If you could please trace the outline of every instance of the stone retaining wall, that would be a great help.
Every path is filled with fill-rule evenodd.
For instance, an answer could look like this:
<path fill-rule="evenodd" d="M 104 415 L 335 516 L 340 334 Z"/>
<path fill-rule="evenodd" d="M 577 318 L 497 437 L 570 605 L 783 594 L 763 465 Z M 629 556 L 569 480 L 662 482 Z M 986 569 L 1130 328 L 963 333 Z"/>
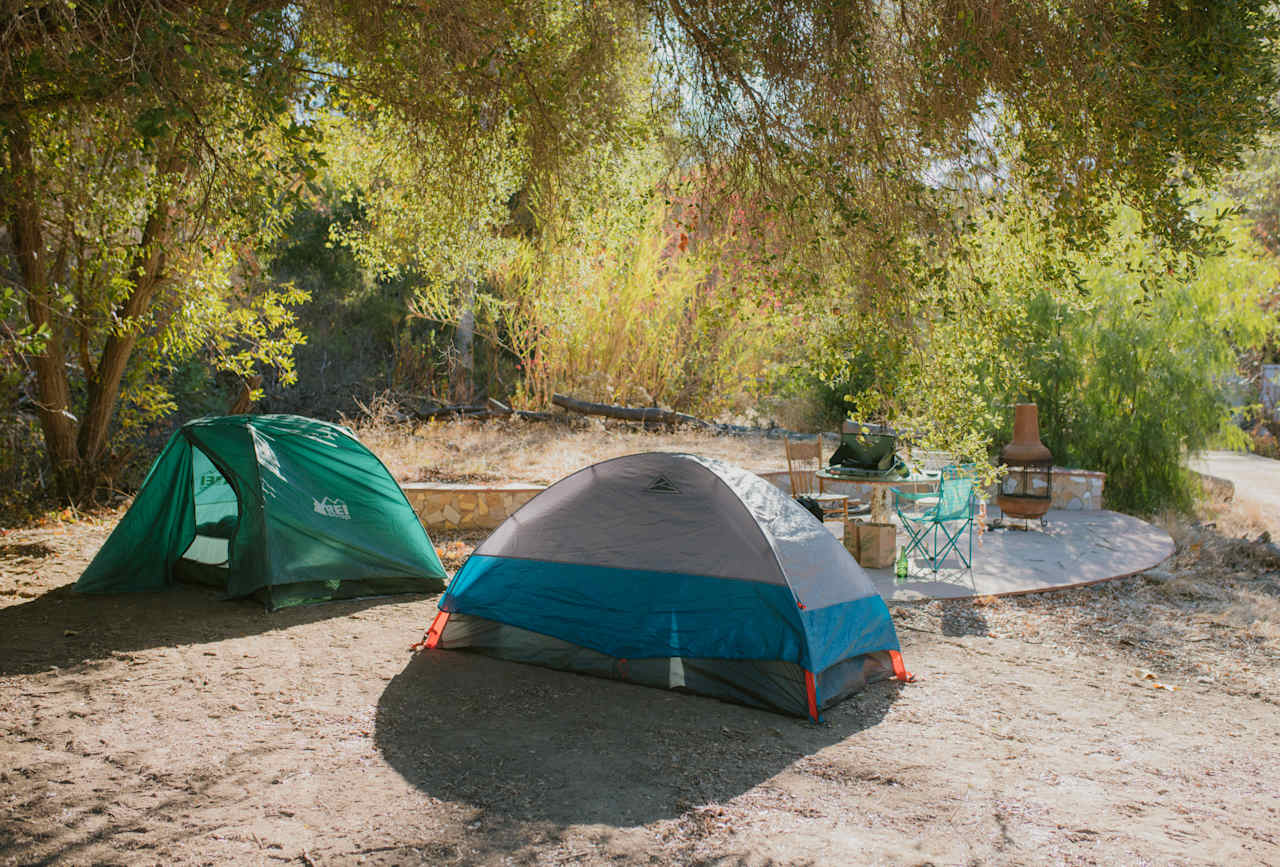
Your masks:
<path fill-rule="evenodd" d="M 1067 510 L 1095 510 L 1102 509 L 1103 491 L 1106 476 L 1103 472 L 1053 467 L 1051 508 Z"/>
<path fill-rule="evenodd" d="M 1226 501 L 1231 502 L 1234 498 L 1235 484 L 1230 480 L 1205 473 L 1191 470 L 1192 475 L 1197 478 L 1208 496 Z"/>
<path fill-rule="evenodd" d="M 403 483 L 402 489 L 427 531 L 467 529 L 493 529 L 545 488 L 541 485 L 516 483 L 503 485 L 453 485 L 437 483 Z M 1101 509 L 1105 473 L 1054 467 L 1052 509 L 1087 510 Z M 851 482 L 840 482 L 840 491 L 864 502 L 869 502 L 870 486 Z M 790 491 L 789 476 L 785 471 L 760 473 L 762 477 L 786 491 Z"/>
<path fill-rule="evenodd" d="M 1067 468 L 1053 467 L 1051 508 L 1063 510 L 1097 510 L 1102 508 L 1103 491 L 1106 474 L 1101 472 Z M 871 486 L 851 480 L 827 483 L 827 490 L 845 494 L 864 503 L 869 502 Z M 789 474 L 783 471 L 760 473 L 762 477 L 786 491 L 790 491 Z M 993 489 L 988 498 L 989 503 L 994 503 L 995 498 Z M 904 485 L 904 489 L 911 489 L 911 485 Z"/>
<path fill-rule="evenodd" d="M 487 485 L 452 485 L 436 483 L 403 483 L 402 488 L 423 525 L 428 531 L 466 529 L 494 529 L 545 487 L 529 484 Z"/>

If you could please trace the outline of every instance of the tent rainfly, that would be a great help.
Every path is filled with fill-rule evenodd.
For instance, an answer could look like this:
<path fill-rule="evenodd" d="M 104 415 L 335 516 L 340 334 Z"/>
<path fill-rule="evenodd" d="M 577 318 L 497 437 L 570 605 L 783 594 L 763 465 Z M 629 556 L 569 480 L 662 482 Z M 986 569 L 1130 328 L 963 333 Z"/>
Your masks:
<path fill-rule="evenodd" d="M 820 712 L 870 682 L 890 677 L 907 680 L 889 610 L 862 569 L 832 534 L 781 490 L 757 476 L 724 463 L 687 454 L 645 453 L 609 460 L 576 472 L 546 489 L 508 519 L 473 554 L 449 585 L 422 645 L 429 649 L 467 648 L 502 658 L 697 693 L 819 720 Z"/>
<path fill-rule="evenodd" d="M 160 590 L 177 580 L 192 580 L 221 588 L 231 597 L 256 596 L 270 609 L 335 599 L 405 592 L 432 593 L 443 589 L 445 572 L 435 550 L 403 492 L 380 461 L 343 426 L 291 415 L 208 417 L 189 422 L 173 435 L 151 469 L 129 510 L 75 585 L 77 592 L 98 593 Z"/>

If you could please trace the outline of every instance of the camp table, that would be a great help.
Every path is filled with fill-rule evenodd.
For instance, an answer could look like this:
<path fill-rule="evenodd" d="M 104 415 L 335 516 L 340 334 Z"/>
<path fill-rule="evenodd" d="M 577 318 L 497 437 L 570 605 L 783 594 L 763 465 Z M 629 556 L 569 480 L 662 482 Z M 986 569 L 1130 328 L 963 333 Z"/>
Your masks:
<path fill-rule="evenodd" d="M 872 523 L 888 523 L 892 521 L 893 510 L 890 505 L 890 487 L 912 492 L 934 491 L 939 483 L 937 475 L 913 473 L 907 476 L 897 475 L 855 474 L 848 472 L 840 472 L 833 468 L 824 468 L 817 472 L 819 490 L 855 496 L 855 486 L 866 486 L 870 488 L 870 519 Z"/>

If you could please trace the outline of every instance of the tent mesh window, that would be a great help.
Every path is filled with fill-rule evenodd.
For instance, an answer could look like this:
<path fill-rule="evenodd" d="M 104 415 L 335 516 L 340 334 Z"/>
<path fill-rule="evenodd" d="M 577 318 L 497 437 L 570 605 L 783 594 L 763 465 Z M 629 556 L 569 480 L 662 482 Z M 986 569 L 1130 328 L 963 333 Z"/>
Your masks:
<path fill-rule="evenodd" d="M 193 447 L 192 458 L 194 513 L 197 536 L 184 554 L 182 558 L 205 564 L 226 566 L 229 559 L 229 546 L 235 532 L 239 516 L 238 498 L 229 482 L 202 450 Z"/>

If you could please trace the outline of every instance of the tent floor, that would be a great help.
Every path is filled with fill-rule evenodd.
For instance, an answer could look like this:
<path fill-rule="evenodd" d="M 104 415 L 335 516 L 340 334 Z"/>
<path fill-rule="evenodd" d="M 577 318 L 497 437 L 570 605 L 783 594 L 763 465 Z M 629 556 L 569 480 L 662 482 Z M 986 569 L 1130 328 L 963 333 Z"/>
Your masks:
<path fill-rule="evenodd" d="M 1103 510 L 1054 511 L 1046 515 L 1047 525 L 1043 530 L 1037 521 L 1027 522 L 1031 529 L 989 529 L 980 537 L 974 536 L 972 569 L 966 569 L 953 553 L 944 561 L 936 575 L 924 560 L 913 557 L 906 580 L 897 580 L 893 568 L 867 570 L 881 596 L 888 602 L 1012 595 L 1055 590 L 1124 577 L 1153 568 L 1173 554 L 1175 545 L 1167 532 L 1131 516 Z M 898 530 L 899 547 L 907 540 L 904 531 Z M 1004 523 L 1020 526 L 1023 522 L 1011 520 Z"/>

